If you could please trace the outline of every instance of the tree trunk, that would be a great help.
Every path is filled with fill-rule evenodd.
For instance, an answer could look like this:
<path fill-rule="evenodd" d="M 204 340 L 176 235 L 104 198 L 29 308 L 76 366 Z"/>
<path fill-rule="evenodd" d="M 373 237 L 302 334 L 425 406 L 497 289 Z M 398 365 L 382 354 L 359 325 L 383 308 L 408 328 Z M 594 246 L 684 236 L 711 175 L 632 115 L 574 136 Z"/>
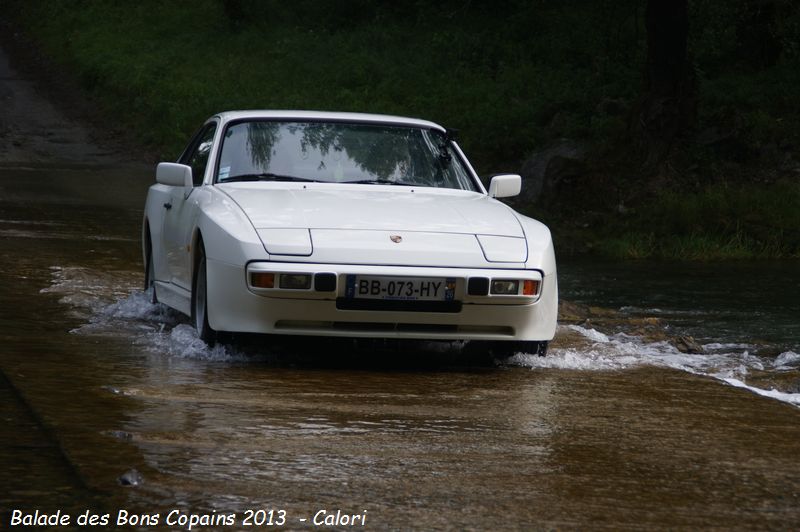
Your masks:
<path fill-rule="evenodd" d="M 650 168 L 660 165 L 668 158 L 677 138 L 693 124 L 695 115 L 695 94 L 694 79 L 687 49 L 688 31 L 688 0 L 648 0 L 645 16 L 645 23 L 647 34 L 647 60 L 645 72 L 645 89 L 638 111 L 638 124 L 634 131 L 645 151 L 645 166 Z"/>

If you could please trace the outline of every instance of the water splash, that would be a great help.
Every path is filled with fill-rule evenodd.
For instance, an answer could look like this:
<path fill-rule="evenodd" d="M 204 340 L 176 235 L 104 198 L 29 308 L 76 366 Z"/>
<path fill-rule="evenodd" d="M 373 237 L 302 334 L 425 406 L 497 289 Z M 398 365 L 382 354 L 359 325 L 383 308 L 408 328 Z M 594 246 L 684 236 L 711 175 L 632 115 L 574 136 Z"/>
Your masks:
<path fill-rule="evenodd" d="M 754 345 L 713 343 L 704 345 L 705 354 L 684 354 L 667 342 L 647 342 L 641 338 L 623 333 L 608 335 L 594 329 L 573 325 L 559 327 L 559 334 L 576 333 L 580 340 L 573 346 L 551 348 L 546 357 L 520 353 L 509 359 L 507 364 L 521 367 L 589 371 L 604 371 L 621 370 L 643 366 L 665 367 L 714 378 L 731 385 L 747 389 L 757 394 L 800 406 L 800 390 L 796 390 L 798 374 L 800 367 L 800 354 L 790 351 L 785 352 L 773 359 L 753 354 Z M 781 373 L 789 374 L 790 380 L 784 389 L 774 386 L 768 388 L 759 384 L 774 381 Z"/>
<path fill-rule="evenodd" d="M 757 394 L 800 406 L 800 353 L 786 351 L 773 358 L 754 355 L 757 346 L 752 344 L 712 342 L 703 345 L 705 354 L 684 354 L 667 342 L 649 342 L 640 337 L 623 333 L 609 334 L 576 325 L 559 326 L 558 336 L 545 357 L 520 353 L 507 360 L 506 365 L 530 368 L 590 371 L 617 371 L 643 366 L 666 367 L 714 378 L 730 385 L 745 388 Z M 220 344 L 210 347 L 200 339 L 186 317 L 160 304 L 152 304 L 147 295 L 140 290 L 141 276 L 131 272 L 99 272 L 80 267 L 52 267 L 52 285 L 41 292 L 60 296 L 59 302 L 70 307 L 83 324 L 73 330 L 73 334 L 118 337 L 123 334 L 132 338 L 134 343 L 149 352 L 174 358 L 218 362 L 244 362 L 271 360 L 276 355 L 259 348 L 252 352 L 238 346 Z"/>
<path fill-rule="evenodd" d="M 800 393 L 790 393 L 784 392 L 774 389 L 767 390 L 748 385 L 743 381 L 733 378 L 721 379 L 729 384 L 736 387 L 744 388 L 759 395 L 767 397 L 791 404 L 800 407 Z"/>
<path fill-rule="evenodd" d="M 40 291 L 61 296 L 59 302 L 70 307 L 74 315 L 85 322 L 69 332 L 80 335 L 117 337 L 122 334 L 132 338 L 132 342 L 149 352 L 177 358 L 219 362 L 249 361 L 254 359 L 262 359 L 267 355 L 256 356 L 244 352 L 233 346 L 221 344 L 211 347 L 201 340 L 185 316 L 159 303 L 152 304 L 148 295 L 137 287 L 141 284 L 141 277 L 127 272 L 99 272 L 80 267 L 51 267 L 52 285 Z"/>

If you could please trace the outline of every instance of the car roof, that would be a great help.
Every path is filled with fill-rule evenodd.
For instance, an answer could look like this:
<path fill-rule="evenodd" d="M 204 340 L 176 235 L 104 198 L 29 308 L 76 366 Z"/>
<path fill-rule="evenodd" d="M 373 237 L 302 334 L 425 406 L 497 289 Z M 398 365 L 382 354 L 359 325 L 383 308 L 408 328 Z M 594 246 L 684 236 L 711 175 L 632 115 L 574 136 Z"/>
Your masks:
<path fill-rule="evenodd" d="M 412 118 L 388 115 L 360 113 L 298 110 L 238 110 L 224 112 L 214 115 L 224 123 L 246 119 L 308 120 L 313 121 L 338 121 L 412 126 L 445 131 L 444 127 L 433 122 Z"/>

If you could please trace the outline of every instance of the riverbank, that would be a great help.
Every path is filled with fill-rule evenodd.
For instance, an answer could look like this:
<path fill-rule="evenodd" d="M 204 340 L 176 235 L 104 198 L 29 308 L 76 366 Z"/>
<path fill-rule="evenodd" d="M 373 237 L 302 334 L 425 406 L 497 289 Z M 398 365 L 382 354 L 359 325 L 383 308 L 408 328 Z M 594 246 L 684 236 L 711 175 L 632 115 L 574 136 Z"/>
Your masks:
<path fill-rule="evenodd" d="M 584 212 L 572 214 L 573 208 L 561 213 L 551 208 L 540 217 L 549 222 L 561 251 L 568 255 L 593 254 L 613 259 L 626 260 L 656 259 L 662 260 L 707 261 L 793 259 L 800 257 L 800 179 L 800 173 L 797 178 L 786 176 L 769 183 L 720 182 L 715 184 L 678 186 L 655 193 L 638 203 L 622 203 L 615 209 L 597 210 L 587 206 Z"/>
<path fill-rule="evenodd" d="M 190 11 L 175 2 L 147 2 L 131 5 L 100 2 L 73 4 L 49 0 L 9 1 L 3 39 L 24 32 L 23 54 L 38 53 L 45 61 L 26 61 L 44 80 L 56 77 L 92 100 L 74 107 L 151 160 L 174 159 L 193 130 L 211 113 L 234 108 L 303 108 L 386 113 L 425 117 L 461 130 L 460 141 L 481 175 L 499 171 L 522 172 L 526 190 L 543 189 L 544 193 L 516 205 L 552 227 L 561 254 L 591 253 L 624 259 L 657 258 L 704 260 L 800 257 L 800 163 L 797 156 L 800 118 L 793 97 L 798 56 L 787 52 L 768 65 L 744 65 L 735 45 L 713 30 L 741 23 L 737 10 L 710 2 L 694 7 L 693 17 L 702 17 L 706 8 L 716 16 L 691 36 L 700 77 L 696 128 L 679 139 L 668 165 L 645 169 L 631 147 L 626 128 L 641 84 L 644 38 L 641 15 L 586 3 L 565 8 L 512 6 L 513 16 L 501 16 L 491 9 L 461 3 L 443 4 L 435 14 L 411 5 L 332 8 L 306 1 L 284 7 L 265 3 L 198 1 Z M 552 143 L 565 138 L 580 148 L 580 157 L 560 156 L 540 177 L 529 171 L 531 161 Z M 790 44 L 796 36 L 784 29 L 780 37 Z"/>

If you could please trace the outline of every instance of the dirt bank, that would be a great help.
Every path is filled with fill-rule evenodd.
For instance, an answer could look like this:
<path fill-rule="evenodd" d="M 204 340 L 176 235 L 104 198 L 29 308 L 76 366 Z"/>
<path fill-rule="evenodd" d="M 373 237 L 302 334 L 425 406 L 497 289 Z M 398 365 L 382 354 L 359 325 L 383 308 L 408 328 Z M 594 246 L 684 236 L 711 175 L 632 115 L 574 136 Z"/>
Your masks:
<path fill-rule="evenodd" d="M 154 161 L 153 155 L 132 141 L 129 135 L 110 122 L 87 94 L 79 89 L 77 82 L 66 72 L 38 53 L 35 47 L 5 22 L 0 21 L 0 165 L 9 166 L 32 164 L 43 165 L 92 165 L 149 164 Z"/>

